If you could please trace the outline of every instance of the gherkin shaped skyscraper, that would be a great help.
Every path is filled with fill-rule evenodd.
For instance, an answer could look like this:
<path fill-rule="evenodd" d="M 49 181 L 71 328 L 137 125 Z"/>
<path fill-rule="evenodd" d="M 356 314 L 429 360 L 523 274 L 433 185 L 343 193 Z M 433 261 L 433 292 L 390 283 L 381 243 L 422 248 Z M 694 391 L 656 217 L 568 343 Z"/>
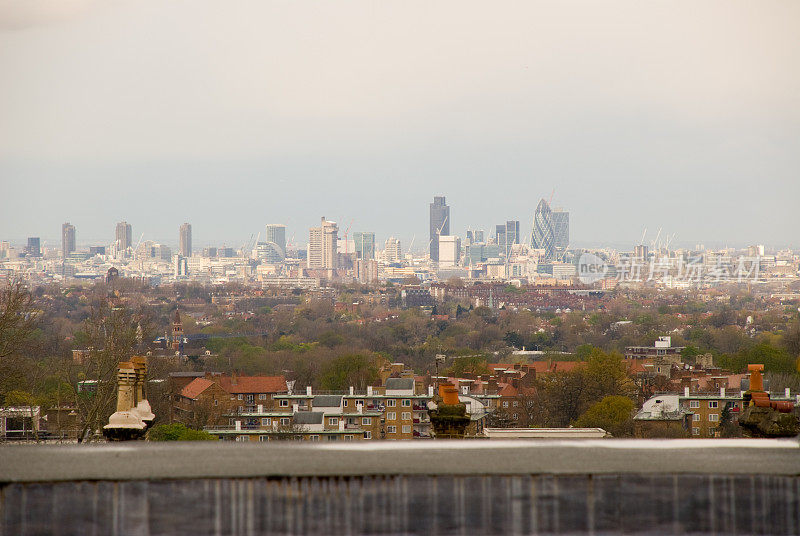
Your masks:
<path fill-rule="evenodd" d="M 555 256 L 555 234 L 552 210 L 545 199 L 541 199 L 536 209 L 534 217 L 531 239 L 532 248 L 537 249 L 541 249 L 545 251 L 545 260 L 553 260 Z"/>

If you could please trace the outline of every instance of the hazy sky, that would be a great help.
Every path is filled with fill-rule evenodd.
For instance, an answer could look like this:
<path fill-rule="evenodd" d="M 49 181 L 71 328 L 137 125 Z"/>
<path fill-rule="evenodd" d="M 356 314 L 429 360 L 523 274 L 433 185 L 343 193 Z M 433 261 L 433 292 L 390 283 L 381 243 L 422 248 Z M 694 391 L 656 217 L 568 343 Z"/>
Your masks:
<path fill-rule="evenodd" d="M 467 227 L 489 229 L 507 219 L 519 219 L 527 236 L 538 199 L 555 193 L 553 203 L 570 211 L 573 244 L 635 243 L 646 226 L 651 239 L 660 226 L 682 243 L 800 245 L 800 1 L 479 1 L 158 1 L 0 0 L 0 240 L 37 235 L 57 241 L 64 220 L 77 225 L 78 243 L 112 241 L 115 222 L 126 218 L 136 236 L 173 243 L 182 221 L 193 223 L 195 245 L 212 242 L 238 246 L 267 223 L 286 223 L 299 244 L 323 215 L 355 230 L 376 230 L 380 243 L 391 234 L 423 246 L 428 243 L 428 204 L 434 195 L 445 195 L 451 208 L 452 233 L 463 235 Z"/>

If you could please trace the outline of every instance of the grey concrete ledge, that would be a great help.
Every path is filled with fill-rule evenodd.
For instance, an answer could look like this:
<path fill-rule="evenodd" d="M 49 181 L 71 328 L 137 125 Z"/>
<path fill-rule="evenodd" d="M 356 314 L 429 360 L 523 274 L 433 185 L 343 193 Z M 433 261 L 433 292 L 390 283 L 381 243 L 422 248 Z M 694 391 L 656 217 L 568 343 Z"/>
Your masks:
<path fill-rule="evenodd" d="M 415 442 L 369 442 L 346 444 L 245 444 L 228 442 L 166 443 L 131 442 L 88 445 L 33 445 L 0 447 L 0 483 L 29 482 L 157 480 L 277 477 L 403 475 L 527 475 L 678 474 L 767 475 L 800 476 L 800 443 L 797 439 L 665 440 L 607 440 L 445 441 Z"/>

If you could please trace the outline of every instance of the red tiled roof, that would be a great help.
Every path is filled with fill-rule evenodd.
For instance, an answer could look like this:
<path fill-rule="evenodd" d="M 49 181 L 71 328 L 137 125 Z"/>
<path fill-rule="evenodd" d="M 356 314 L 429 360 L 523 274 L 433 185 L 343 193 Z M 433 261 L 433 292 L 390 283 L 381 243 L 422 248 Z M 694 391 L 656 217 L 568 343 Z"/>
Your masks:
<path fill-rule="evenodd" d="M 212 385 L 215 383 L 211 381 L 204 378 L 196 378 L 188 384 L 183 388 L 181 392 L 181 396 L 192 399 L 196 399 L 199 395 Z"/>
<path fill-rule="evenodd" d="M 513 397 L 518 395 L 518 390 L 514 386 L 510 384 L 506 384 L 503 388 L 499 390 L 498 395 L 505 397 Z"/>
<path fill-rule="evenodd" d="M 280 393 L 287 392 L 285 376 L 237 376 L 235 385 L 230 376 L 225 375 L 219 378 L 218 382 L 223 389 L 232 394 L 247 393 Z"/>

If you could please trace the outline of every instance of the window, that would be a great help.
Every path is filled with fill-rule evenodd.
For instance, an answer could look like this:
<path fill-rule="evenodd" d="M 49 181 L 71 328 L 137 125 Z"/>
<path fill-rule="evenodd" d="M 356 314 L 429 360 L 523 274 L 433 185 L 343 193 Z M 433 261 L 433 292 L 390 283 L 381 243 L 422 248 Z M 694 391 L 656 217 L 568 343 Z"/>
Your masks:
<path fill-rule="evenodd" d="M 219 401 L 216 399 L 214 399 L 214 406 L 218 406 L 219 405 Z"/>
<path fill-rule="evenodd" d="M 709 437 L 715 437 L 716 435 L 716 430 L 718 429 L 711 427 L 713 428 L 709 428 Z"/>
<path fill-rule="evenodd" d="M 249 404 L 250 403 L 254 402 L 254 395 L 252 394 L 247 394 L 246 396 L 246 400 Z"/>
<path fill-rule="evenodd" d="M 243 394 L 238 394 L 238 400 L 243 400 Z"/>
<path fill-rule="evenodd" d="M 371 425 L 371 418 L 369 417 L 366 417 L 362 418 L 362 425 Z"/>
<path fill-rule="evenodd" d="M 314 442 L 314 441 L 318 442 L 320 440 L 320 436 L 318 435 L 310 435 L 309 438 L 310 441 Z"/>
<path fill-rule="evenodd" d="M 337 441 L 338 439 L 339 438 L 335 435 L 328 435 L 327 438 L 328 441 Z"/>
<path fill-rule="evenodd" d="M 348 407 L 348 401 L 349 400 L 345 399 L 343 401 L 343 407 Z"/>
<path fill-rule="evenodd" d="M 504 408 L 508 408 L 509 406 L 509 405 L 508 401 L 503 401 L 502 403 L 502 407 Z"/>
<path fill-rule="evenodd" d="M 259 437 L 259 441 L 262 442 L 268 442 L 269 440 L 269 436 L 265 435 L 260 435 Z"/>
<path fill-rule="evenodd" d="M 393 425 L 389 425 L 391 426 L 387 426 L 387 433 L 391 434 L 395 434 L 397 430 L 397 427 Z"/>
<path fill-rule="evenodd" d="M 396 420 L 396 412 L 388 412 L 387 415 L 387 420 Z"/>
<path fill-rule="evenodd" d="M 288 407 L 289 405 L 289 401 L 285 399 L 281 399 L 279 402 L 279 406 L 282 407 Z"/>
<path fill-rule="evenodd" d="M 338 418 L 336 417 L 329 417 L 329 418 L 328 422 L 329 426 L 338 426 Z"/>
<path fill-rule="evenodd" d="M 401 415 L 401 419 L 404 420 L 410 420 L 412 419 L 412 415 L 411 412 L 403 412 Z"/>
<path fill-rule="evenodd" d="M 236 436 L 236 441 L 239 442 L 245 442 L 249 441 L 249 439 L 247 435 L 240 435 Z"/>
<path fill-rule="evenodd" d="M 396 405 L 396 400 L 394 399 L 388 399 L 387 402 L 387 406 L 390 407 L 395 407 Z"/>
<path fill-rule="evenodd" d="M 291 422 L 291 419 L 289 418 L 281 418 L 280 421 L 280 425 L 283 426 L 289 426 Z"/>
<path fill-rule="evenodd" d="M 700 417 L 701 418 L 699 414 L 694 414 L 693 417 L 693 421 L 700 421 Z"/>
<path fill-rule="evenodd" d="M 411 400 L 409 399 L 403 399 L 402 402 L 402 407 L 411 407 Z"/>
<path fill-rule="evenodd" d="M 364 400 L 356 400 L 355 403 L 357 407 L 359 405 L 363 406 L 364 404 Z"/>
<path fill-rule="evenodd" d="M 689 407 L 693 409 L 699 408 L 699 401 L 697 400 L 690 400 Z"/>
<path fill-rule="evenodd" d="M 696 436 L 700 435 L 700 428 L 696 427 L 693 427 L 692 430 L 692 434 Z"/>
<path fill-rule="evenodd" d="M 512 416 L 512 417 L 514 420 L 518 420 L 518 414 L 516 413 L 515 412 Z"/>
<path fill-rule="evenodd" d="M 238 408 L 238 412 L 241 413 L 245 412 L 244 411 L 244 407 L 243 406 L 239 406 Z"/>
<path fill-rule="evenodd" d="M 365 431 L 364 434 L 364 439 L 370 439 L 372 438 L 371 431 Z"/>
<path fill-rule="evenodd" d="M 345 435 L 344 437 L 344 441 L 352 441 L 353 439 L 353 435 Z"/>
<path fill-rule="evenodd" d="M 708 402 L 708 407 L 712 409 L 714 408 L 718 408 L 718 401 L 714 400 Z"/>
<path fill-rule="evenodd" d="M 259 394 L 259 400 L 265 400 L 267 399 L 267 395 L 262 393 L 263 394 Z"/>
<path fill-rule="evenodd" d="M 261 421 L 262 426 L 271 426 L 271 418 L 262 418 Z"/>
<path fill-rule="evenodd" d="M 719 421 L 719 414 L 709 414 L 709 420 L 710 422 L 714 422 Z"/>
<path fill-rule="evenodd" d="M 409 425 L 406 425 L 402 426 L 402 433 L 405 434 L 410 434 L 411 432 L 411 426 Z"/>
<path fill-rule="evenodd" d="M 517 400 L 513 401 L 513 405 L 514 407 L 518 407 L 519 405 L 519 401 L 515 401 Z"/>

